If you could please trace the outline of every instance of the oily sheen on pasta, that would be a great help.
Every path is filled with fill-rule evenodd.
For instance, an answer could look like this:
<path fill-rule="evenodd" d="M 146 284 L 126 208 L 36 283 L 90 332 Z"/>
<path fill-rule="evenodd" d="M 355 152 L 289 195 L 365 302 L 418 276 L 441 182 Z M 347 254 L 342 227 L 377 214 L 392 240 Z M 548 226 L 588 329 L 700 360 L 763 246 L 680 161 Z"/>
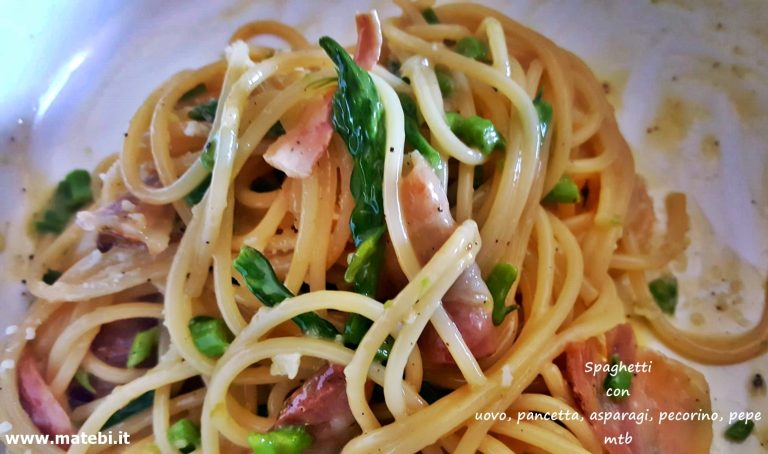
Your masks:
<path fill-rule="evenodd" d="M 668 195 L 666 234 L 653 248 L 654 210 L 598 80 L 579 58 L 499 12 L 474 4 L 437 5 L 399 0 L 402 16 L 379 19 L 375 12 L 357 14 L 358 40 L 350 55 L 330 37 L 314 44 L 288 25 L 266 20 L 248 23 L 234 33 L 222 59 L 198 69 L 180 72 L 150 94 L 132 118 L 121 152 L 104 160 L 91 173 L 92 203 L 73 210 L 59 233 L 40 232 L 28 285 L 36 299 L 3 356 L 17 366 L 2 374 L 0 413 L 13 433 L 84 434 L 121 431 L 130 434 L 131 444 L 110 447 L 121 452 L 394 452 L 628 452 L 604 440 L 626 429 L 589 418 L 589 413 L 607 409 L 624 414 L 633 406 L 710 412 L 707 383 L 698 372 L 636 345 L 626 316 L 644 317 L 669 347 L 701 363 L 724 364 L 746 360 L 765 351 L 768 320 L 741 335 L 701 336 L 680 331 L 652 298 L 647 281 L 685 250 L 688 225 L 684 194 Z M 710 421 L 629 426 L 636 448 L 649 443 L 674 452 L 707 452 L 713 434 Z M 627 401 L 605 400 L 604 375 L 586 376 L 583 361 L 610 362 L 613 355 L 623 362 L 654 358 L 654 370 L 645 378 L 635 377 Z M 61 440 L 58 445 L 29 445 L 35 452 L 95 452 L 106 448 Z M 580 415 L 572 420 L 515 420 L 513 415 L 551 412 Z M 256 44 L 262 34 L 281 38 L 285 47 L 273 49 Z M 665 380 L 683 383 L 673 396 L 663 397 Z M 507 420 L 477 417 L 486 412 L 510 414 Z M 76 186 L 60 186 L 61 197 L 74 197 Z"/>

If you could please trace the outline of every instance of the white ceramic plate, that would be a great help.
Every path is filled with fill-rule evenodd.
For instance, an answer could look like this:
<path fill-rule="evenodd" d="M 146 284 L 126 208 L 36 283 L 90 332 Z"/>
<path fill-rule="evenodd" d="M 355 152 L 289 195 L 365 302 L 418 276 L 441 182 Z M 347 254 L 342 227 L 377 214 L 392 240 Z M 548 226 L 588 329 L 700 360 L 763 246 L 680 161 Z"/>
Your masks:
<path fill-rule="evenodd" d="M 759 317 L 768 267 L 768 87 L 768 30 L 768 2 L 675 1 L 578 1 L 490 0 L 482 2 L 501 10 L 581 56 L 607 84 L 623 133 L 634 150 L 639 172 L 647 178 L 660 215 L 663 195 L 670 191 L 686 191 L 693 223 L 686 267 L 677 263 L 673 269 L 680 278 L 683 298 L 678 316 L 679 323 L 701 331 L 742 331 Z M 223 1 L 185 0 L 85 1 L 26 0 L 0 2 L 0 53 L 4 64 L 0 74 L 0 231 L 4 243 L 0 329 L 19 320 L 27 304 L 20 281 L 31 245 L 25 228 L 30 203 L 47 196 L 53 183 L 73 167 L 91 168 L 104 155 L 118 151 L 130 117 L 150 91 L 176 71 L 205 64 L 220 56 L 229 35 L 240 24 L 259 17 L 281 20 L 296 26 L 312 39 L 328 33 L 346 44 L 354 40 L 353 11 L 377 7 L 384 17 L 397 12 L 394 5 L 379 1 Z M 722 413 L 752 409 L 765 412 L 756 434 L 738 448 L 738 452 L 760 452 L 760 440 L 768 447 L 768 400 L 748 394 L 748 381 L 757 372 L 768 378 L 768 359 L 765 355 L 748 363 L 726 367 L 693 366 L 705 373 L 712 389 L 714 409 Z M 736 452 L 736 447 L 722 440 L 722 422 L 715 427 L 713 452 Z"/>

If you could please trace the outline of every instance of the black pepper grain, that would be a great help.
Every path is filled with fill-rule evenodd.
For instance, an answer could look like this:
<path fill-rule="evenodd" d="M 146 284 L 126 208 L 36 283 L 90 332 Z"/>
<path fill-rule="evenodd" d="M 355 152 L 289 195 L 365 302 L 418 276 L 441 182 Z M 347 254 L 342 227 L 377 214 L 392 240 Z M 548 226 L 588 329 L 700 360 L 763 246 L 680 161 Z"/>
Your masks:
<path fill-rule="evenodd" d="M 765 379 L 763 377 L 760 373 L 756 373 L 752 378 L 751 384 L 754 391 L 764 391 L 766 387 Z"/>

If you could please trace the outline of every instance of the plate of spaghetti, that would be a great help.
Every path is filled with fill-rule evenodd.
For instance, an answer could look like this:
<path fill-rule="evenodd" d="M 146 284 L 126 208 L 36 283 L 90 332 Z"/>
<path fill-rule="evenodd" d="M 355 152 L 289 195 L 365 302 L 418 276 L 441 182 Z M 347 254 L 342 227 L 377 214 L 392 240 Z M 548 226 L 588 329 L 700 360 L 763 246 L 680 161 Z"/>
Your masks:
<path fill-rule="evenodd" d="M 159 28 L 132 35 L 114 21 L 105 24 L 90 50 L 76 53 L 53 78 L 27 130 L 20 116 L 9 153 L 4 164 L 24 188 L 5 205 L 23 210 L 3 231 L 7 317 L 0 368 L 0 435 L 8 452 L 245 453 L 631 453 L 758 452 L 766 446 L 768 319 L 766 297 L 768 202 L 765 193 L 765 89 L 753 89 L 766 72 L 763 47 L 747 11 L 718 19 L 716 6 L 690 7 L 684 2 L 629 7 L 617 24 L 592 30 L 578 27 L 614 13 L 573 21 L 563 11 L 548 23 L 556 5 L 494 5 L 397 0 L 373 3 L 205 6 L 182 12 L 179 4 L 145 12 Z M 54 143 L 50 160 L 43 145 L 62 135 L 62 93 L 94 93 L 76 73 L 95 59 L 93 48 L 114 48 L 120 36 L 142 36 L 125 58 L 112 57 L 117 77 L 96 76 L 105 94 L 74 102 L 66 133 L 99 145 L 100 125 L 123 134 L 100 149 L 77 154 Z M 654 35 L 631 17 L 659 17 L 660 35 L 629 50 L 627 35 L 603 48 L 636 60 L 605 64 L 593 43 L 622 32 Z M 216 33 L 200 37 L 211 56 L 189 44 L 200 29 L 178 32 L 167 20 L 215 17 Z M 724 32 L 726 44 L 694 49 L 700 30 L 684 18 L 711 18 L 706 36 Z M 577 55 L 581 49 L 602 69 L 594 70 Z M 41 184 L 40 174 L 59 178 L 53 186 Z M 754 157 L 739 147 L 763 149 Z M 670 23 L 682 27 L 665 38 Z M 675 66 L 675 55 L 691 59 Z"/>

